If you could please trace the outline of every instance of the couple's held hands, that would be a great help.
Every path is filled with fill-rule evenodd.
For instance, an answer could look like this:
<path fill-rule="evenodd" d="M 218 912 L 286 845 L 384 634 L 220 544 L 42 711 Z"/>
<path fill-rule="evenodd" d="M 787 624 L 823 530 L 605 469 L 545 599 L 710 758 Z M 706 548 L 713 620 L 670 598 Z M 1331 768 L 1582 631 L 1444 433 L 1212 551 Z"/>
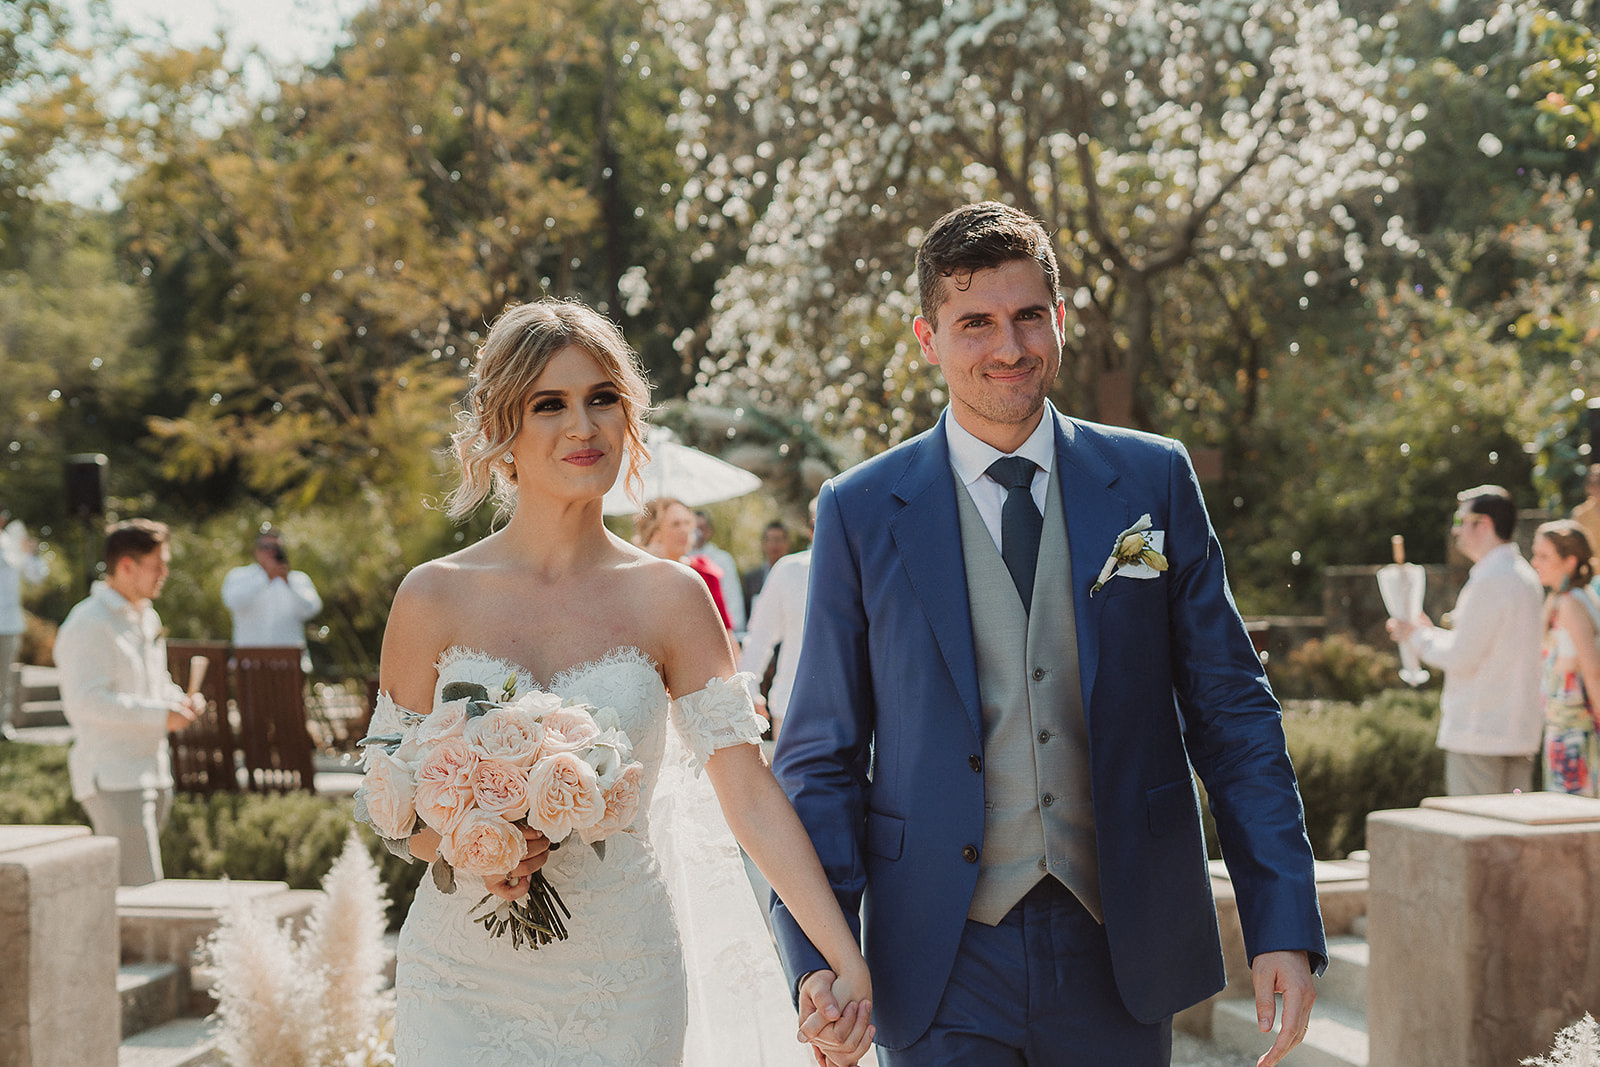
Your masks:
<path fill-rule="evenodd" d="M 548 858 L 550 847 L 549 839 L 541 832 L 523 825 L 521 831 L 525 839 L 527 847 L 523 861 L 515 868 L 497 880 L 485 879 L 488 891 L 508 902 L 514 902 L 527 896 L 530 888 L 530 876 L 544 865 Z"/>
<path fill-rule="evenodd" d="M 800 984 L 798 1003 L 800 1022 L 798 1040 L 809 1043 L 820 1067 L 852 1067 L 870 1050 L 876 1029 L 871 1024 L 871 992 L 870 977 L 863 966 L 841 977 L 826 969 L 810 972 Z"/>
<path fill-rule="evenodd" d="M 1305 1038 L 1316 994 L 1308 956 L 1304 951 L 1278 951 L 1259 954 L 1252 962 L 1252 974 L 1259 1028 L 1264 1034 L 1271 1031 L 1277 1011 L 1276 998 L 1280 994 L 1283 999 L 1282 1024 L 1273 1045 L 1257 1062 L 1257 1067 L 1272 1067 Z"/>

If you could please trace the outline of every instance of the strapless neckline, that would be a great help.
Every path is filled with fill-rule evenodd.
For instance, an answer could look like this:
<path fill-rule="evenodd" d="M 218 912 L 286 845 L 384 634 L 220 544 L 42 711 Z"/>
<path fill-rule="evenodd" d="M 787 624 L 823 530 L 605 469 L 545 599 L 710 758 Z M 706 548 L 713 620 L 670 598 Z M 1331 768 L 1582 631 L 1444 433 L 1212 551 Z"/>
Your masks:
<path fill-rule="evenodd" d="M 518 676 L 519 688 L 525 685 L 546 693 L 557 693 L 588 674 L 614 666 L 631 665 L 648 669 L 661 682 L 661 667 L 653 658 L 636 646 L 630 645 L 617 646 L 599 656 L 559 670 L 553 675 L 548 683 L 542 682 L 525 666 L 475 647 L 461 644 L 452 644 L 441 653 L 435 665 L 438 674 L 443 677 L 448 667 L 469 660 L 481 661 L 494 665 L 496 669 Z"/>

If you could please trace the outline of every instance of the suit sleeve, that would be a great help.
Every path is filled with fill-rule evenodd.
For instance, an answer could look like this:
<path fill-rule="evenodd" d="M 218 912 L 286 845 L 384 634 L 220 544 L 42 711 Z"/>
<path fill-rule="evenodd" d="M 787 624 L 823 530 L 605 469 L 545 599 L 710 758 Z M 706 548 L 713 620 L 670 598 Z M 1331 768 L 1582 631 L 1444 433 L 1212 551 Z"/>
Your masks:
<path fill-rule="evenodd" d="M 844 915 L 859 940 L 859 915 L 865 879 L 863 856 L 867 779 L 874 707 L 860 564 L 852 549 L 844 513 L 831 482 L 820 492 L 813 545 L 806 624 L 794 690 L 776 754 L 774 771 L 809 834 Z M 781 900 L 773 895 L 771 906 L 774 935 L 792 988 L 808 972 L 828 965 L 800 930 Z"/>
<path fill-rule="evenodd" d="M 1167 555 L 1173 572 L 1169 593 L 1174 684 L 1189 757 L 1207 791 L 1223 852 L 1236 892 L 1248 957 L 1279 950 L 1307 950 L 1315 972 L 1320 974 L 1328 962 L 1301 802 L 1282 727 L 1281 713 L 1228 588 L 1220 544 L 1211 526 L 1189 458 L 1180 446 L 1174 449 L 1170 476 L 1171 516 Z"/>

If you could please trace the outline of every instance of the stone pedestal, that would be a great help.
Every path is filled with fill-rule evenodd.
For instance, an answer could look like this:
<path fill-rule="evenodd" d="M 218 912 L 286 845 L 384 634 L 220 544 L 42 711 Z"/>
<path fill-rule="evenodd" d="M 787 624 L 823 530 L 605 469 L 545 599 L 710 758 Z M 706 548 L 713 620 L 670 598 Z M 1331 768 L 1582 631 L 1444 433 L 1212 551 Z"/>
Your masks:
<path fill-rule="evenodd" d="M 1430 798 L 1419 809 L 1377 812 L 1369 816 L 1367 837 L 1370 853 L 1368 1013 L 1371 1067 L 1501 1067 L 1549 1051 L 1554 1033 L 1600 1003 L 1600 800 L 1539 793 L 1485 797 Z"/>
<path fill-rule="evenodd" d="M 115 1067 L 118 1059 L 120 1005 L 117 990 L 119 945 L 115 901 L 118 876 L 118 845 L 115 839 L 91 836 L 86 826 L 0 826 L 0 1067 Z"/>

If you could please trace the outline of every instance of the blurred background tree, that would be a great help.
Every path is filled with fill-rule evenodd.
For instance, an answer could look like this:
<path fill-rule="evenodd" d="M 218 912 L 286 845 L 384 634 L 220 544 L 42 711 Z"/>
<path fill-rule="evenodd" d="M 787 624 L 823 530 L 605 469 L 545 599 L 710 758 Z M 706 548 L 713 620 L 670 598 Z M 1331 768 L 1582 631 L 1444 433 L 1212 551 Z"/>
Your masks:
<path fill-rule="evenodd" d="M 111 512 L 164 518 L 178 529 L 178 563 L 162 607 L 175 635 L 226 634 L 217 588 L 263 521 L 277 523 L 325 596 L 318 666 L 364 672 L 375 659 L 390 595 L 407 568 L 484 533 L 486 515 L 455 529 L 425 505 L 448 489 L 443 448 L 476 343 L 506 303 L 554 295 L 584 299 L 617 318 L 644 356 L 667 422 L 687 440 L 762 472 L 768 491 L 715 509 L 724 545 L 753 565 L 760 527 L 774 511 L 799 521 L 820 477 L 932 425 L 945 398 L 911 337 L 913 248 L 925 227 L 958 201 L 999 196 L 1038 214 L 1055 232 L 1072 319 L 1057 403 L 1071 414 L 1125 419 L 1221 459 L 1207 493 L 1246 612 L 1317 612 L 1323 565 L 1385 561 L 1389 534 L 1405 533 L 1419 562 L 1442 560 L 1455 490 L 1498 480 L 1524 504 L 1563 509 L 1579 499 L 1583 403 L 1599 391 L 1600 283 L 1588 243 L 1595 210 L 1596 33 L 1586 8 L 1557 15 L 1520 0 L 1187 5 L 1147 0 L 1061 0 L 1037 6 L 922 0 L 714 5 L 701 0 L 378 0 L 360 9 L 325 62 L 287 69 L 222 40 L 195 48 L 123 29 L 99 0 L 75 26 L 65 5 L 19 0 L 0 9 L 0 499 L 57 549 L 57 584 L 30 603 L 57 620 L 70 604 L 74 548 L 62 493 L 62 458 L 90 450 L 110 455 Z M 57 192 L 56 176 L 85 157 L 112 176 L 105 199 L 76 204 Z"/>

